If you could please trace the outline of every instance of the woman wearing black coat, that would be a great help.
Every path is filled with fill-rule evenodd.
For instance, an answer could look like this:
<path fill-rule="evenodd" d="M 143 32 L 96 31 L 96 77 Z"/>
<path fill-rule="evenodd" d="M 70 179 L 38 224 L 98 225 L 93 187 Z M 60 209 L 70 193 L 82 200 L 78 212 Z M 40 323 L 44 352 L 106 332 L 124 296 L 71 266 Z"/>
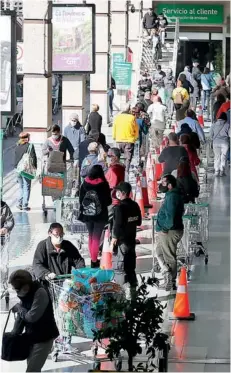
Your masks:
<path fill-rule="evenodd" d="M 98 256 L 100 244 L 100 239 L 104 228 L 108 221 L 108 206 L 110 206 L 112 202 L 111 194 L 108 182 L 106 181 L 102 167 L 99 165 L 93 165 L 88 174 L 81 186 L 80 191 L 80 195 L 79 199 L 80 203 L 80 213 L 79 220 L 86 223 L 89 234 L 89 248 L 91 259 L 91 264 L 92 268 L 99 266 Z"/>
<path fill-rule="evenodd" d="M 88 117 L 87 122 L 85 129 L 87 134 L 89 134 L 91 130 L 92 131 L 96 132 L 101 133 L 102 121 L 102 116 L 98 113 L 99 109 L 99 107 L 97 104 L 93 104 L 92 106 L 92 110 Z"/>
<path fill-rule="evenodd" d="M 197 181 L 193 178 L 189 162 L 185 159 L 179 163 L 177 171 L 177 185 L 178 187 L 181 191 L 185 205 L 187 203 L 195 203 L 195 198 L 197 198 L 199 194 L 199 187 Z"/>

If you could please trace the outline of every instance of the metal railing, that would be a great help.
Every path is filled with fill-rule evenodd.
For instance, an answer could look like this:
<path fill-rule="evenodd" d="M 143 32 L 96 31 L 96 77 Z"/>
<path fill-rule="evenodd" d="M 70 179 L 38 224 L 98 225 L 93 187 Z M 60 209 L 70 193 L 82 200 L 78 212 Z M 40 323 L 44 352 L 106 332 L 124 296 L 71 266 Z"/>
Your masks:
<path fill-rule="evenodd" d="M 175 29 L 174 39 L 173 56 L 172 71 L 173 69 L 173 76 L 176 76 L 177 68 L 177 60 L 179 44 L 179 20 L 180 19 L 176 18 Z"/>

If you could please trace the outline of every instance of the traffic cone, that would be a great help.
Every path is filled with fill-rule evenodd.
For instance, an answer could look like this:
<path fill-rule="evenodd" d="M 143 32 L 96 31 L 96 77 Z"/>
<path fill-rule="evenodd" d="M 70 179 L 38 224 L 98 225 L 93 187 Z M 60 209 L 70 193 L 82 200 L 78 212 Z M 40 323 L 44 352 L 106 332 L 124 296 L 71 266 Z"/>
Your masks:
<path fill-rule="evenodd" d="M 109 239 L 110 237 L 110 233 L 109 228 L 105 231 L 104 240 L 102 254 L 100 265 L 100 268 L 103 269 L 112 269 L 112 251 L 110 247 Z"/>
<path fill-rule="evenodd" d="M 173 310 L 173 317 L 170 317 L 170 319 L 185 320 L 195 320 L 195 315 L 194 313 L 190 313 L 190 308 L 188 292 L 187 285 L 187 278 L 186 267 L 182 267 L 179 280 L 176 297 Z"/>
<path fill-rule="evenodd" d="M 162 175 L 162 164 L 157 162 L 156 162 L 154 166 L 155 168 L 155 178 L 156 180 L 160 180 Z"/>
<path fill-rule="evenodd" d="M 145 207 L 147 208 L 151 208 L 152 206 L 149 202 L 148 196 L 147 183 L 146 172 L 147 171 L 143 170 L 141 180 L 142 193 L 144 204 Z"/>
<path fill-rule="evenodd" d="M 153 164 L 149 171 L 149 174 L 147 175 L 148 193 L 148 197 L 150 202 L 152 202 L 156 200 L 157 196 L 157 190 L 158 186 L 157 185 L 157 181 L 154 174 L 154 167 Z"/>
<path fill-rule="evenodd" d="M 199 107 L 198 120 L 199 123 L 201 127 L 204 127 L 204 123 L 203 112 L 201 104 Z"/>
<path fill-rule="evenodd" d="M 137 176 L 137 183 L 135 196 L 135 200 L 138 204 L 140 208 L 141 212 L 141 215 L 143 219 L 145 216 L 144 202 L 143 198 L 142 193 L 141 181 L 139 176 Z"/>

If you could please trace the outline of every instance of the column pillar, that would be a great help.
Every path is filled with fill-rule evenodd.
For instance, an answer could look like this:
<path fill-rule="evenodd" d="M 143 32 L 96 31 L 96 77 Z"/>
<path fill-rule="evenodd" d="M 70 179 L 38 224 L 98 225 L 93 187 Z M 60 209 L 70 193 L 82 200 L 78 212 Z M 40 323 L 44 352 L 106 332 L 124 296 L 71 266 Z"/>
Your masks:
<path fill-rule="evenodd" d="M 24 130 L 30 132 L 32 143 L 43 143 L 47 137 L 47 130 L 52 123 L 52 80 L 51 76 L 52 70 L 52 26 L 51 22 L 52 16 L 52 2 L 47 0 L 34 1 L 26 0 L 23 3 L 24 31 L 24 88 L 23 111 L 23 116 Z"/>
<path fill-rule="evenodd" d="M 128 38 L 128 45 L 132 51 L 133 52 L 132 71 L 132 86 L 131 84 L 132 100 L 134 102 L 136 102 L 137 87 L 138 85 L 140 69 L 140 64 L 139 66 L 140 58 L 140 47 L 139 38 L 140 34 L 141 18 L 141 1 L 137 0 L 136 1 L 132 1 L 132 5 L 133 4 L 135 8 L 135 12 L 133 13 L 129 12 L 129 24 L 128 31 L 129 29 Z"/>
<path fill-rule="evenodd" d="M 68 125 L 71 113 L 77 113 L 81 124 L 84 124 L 86 116 L 86 109 L 85 105 L 86 101 L 86 78 L 84 74 L 78 74 L 74 75 L 63 75 L 62 80 L 62 132 L 64 132 L 64 128 Z"/>
<path fill-rule="evenodd" d="M 116 1 L 111 1 L 111 56 L 114 53 L 124 53 L 124 59 L 126 60 L 127 55 L 128 39 L 128 20 L 127 5 L 127 1 L 120 0 Z M 113 102 L 114 109 L 121 110 L 121 105 L 127 101 L 128 92 L 124 90 L 116 89 L 115 91 L 114 104 Z"/>
<path fill-rule="evenodd" d="M 104 127 L 107 127 L 109 120 L 108 94 L 109 82 L 109 42 L 110 44 L 109 35 L 109 2 L 104 0 L 102 1 L 96 1 L 96 22 L 95 29 L 96 35 L 95 40 L 96 46 L 95 44 L 96 56 L 95 54 L 96 61 L 96 65 L 95 74 L 90 74 L 90 105 L 94 104 L 98 104 L 100 108 L 99 112 L 102 116 L 103 120 L 102 122 Z M 101 131 L 104 132 L 103 127 Z M 92 1 L 88 1 L 89 3 Z"/>

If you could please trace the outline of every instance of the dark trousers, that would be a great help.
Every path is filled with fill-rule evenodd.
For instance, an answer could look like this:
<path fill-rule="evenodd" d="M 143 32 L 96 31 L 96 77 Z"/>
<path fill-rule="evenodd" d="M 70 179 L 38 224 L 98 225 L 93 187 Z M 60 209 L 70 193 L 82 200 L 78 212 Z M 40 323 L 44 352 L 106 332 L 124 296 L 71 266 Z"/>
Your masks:
<path fill-rule="evenodd" d="M 128 174 L 129 170 L 131 162 L 134 152 L 134 143 L 130 143 L 121 142 L 117 143 L 117 144 L 122 153 L 124 153 L 125 159 L 125 169 Z"/>
<path fill-rule="evenodd" d="M 137 284 L 137 280 L 135 271 L 136 267 L 136 261 L 135 244 L 133 245 L 129 245 L 122 243 L 120 243 L 113 251 L 112 263 L 114 271 L 115 271 L 115 276 L 114 278 L 116 282 L 122 286 L 123 285 L 127 283 L 131 285 L 129 286 L 135 287 Z"/>
<path fill-rule="evenodd" d="M 94 262 L 96 262 L 98 258 L 99 249 L 100 245 L 100 241 L 103 230 L 106 223 L 105 221 L 89 221 L 91 222 L 86 222 L 86 224 L 89 234 L 89 248 L 91 260 Z"/>
<path fill-rule="evenodd" d="M 109 92 L 109 106 L 111 117 L 113 114 L 113 105 L 114 93 L 113 89 L 110 89 Z"/>

